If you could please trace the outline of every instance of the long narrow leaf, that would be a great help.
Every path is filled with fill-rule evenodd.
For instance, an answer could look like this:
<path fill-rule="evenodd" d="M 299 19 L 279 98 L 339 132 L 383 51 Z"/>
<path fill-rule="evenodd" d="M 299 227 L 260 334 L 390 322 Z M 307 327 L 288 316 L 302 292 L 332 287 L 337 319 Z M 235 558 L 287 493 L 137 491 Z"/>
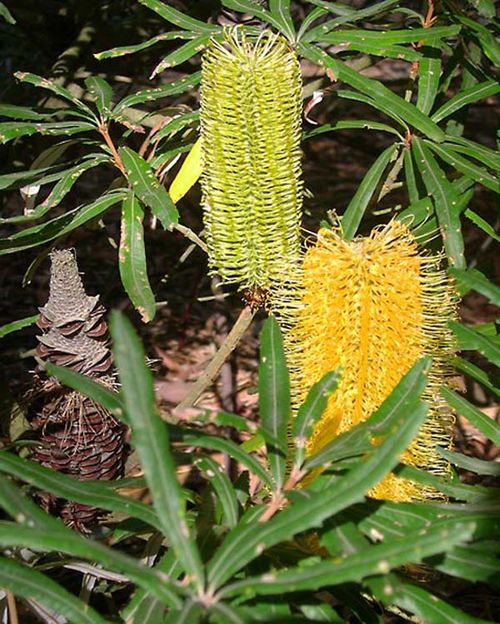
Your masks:
<path fill-rule="evenodd" d="M 151 74 L 150 79 L 154 78 L 154 77 L 167 69 L 181 64 L 203 51 L 210 39 L 210 35 L 204 35 L 199 36 L 192 40 L 185 43 L 179 48 L 169 54 L 156 66 Z"/>
<path fill-rule="evenodd" d="M 292 437 L 295 448 L 295 453 L 294 464 L 299 468 L 305 459 L 306 445 L 315 424 L 321 417 L 326 407 L 329 398 L 335 391 L 338 385 L 339 375 L 335 372 L 329 372 L 322 377 L 318 382 L 313 385 L 309 391 L 305 401 L 300 407 L 292 425 Z"/>
<path fill-rule="evenodd" d="M 477 350 L 496 366 L 500 366 L 500 337 L 496 336 L 486 336 L 471 328 L 463 325 L 457 322 L 452 321 L 448 324 L 458 339 L 460 350 Z"/>
<path fill-rule="evenodd" d="M 174 24 L 179 27 L 191 31 L 196 31 L 206 33 L 212 33 L 220 31 L 220 27 L 197 20 L 185 14 L 180 11 L 157 0 L 138 0 L 143 4 L 169 22 Z"/>
<path fill-rule="evenodd" d="M 465 268 L 464 249 L 464 244 L 461 230 L 460 217 L 457 209 L 459 198 L 452 185 L 446 178 L 427 146 L 419 138 L 413 137 L 412 144 L 416 163 L 428 192 L 434 199 L 436 214 L 440 227 L 444 245 L 450 264 L 456 268 L 461 269 Z"/>
<path fill-rule="evenodd" d="M 117 115 L 126 108 L 135 106 L 147 102 L 155 101 L 162 98 L 173 95 L 177 95 L 191 89 L 197 85 L 201 78 L 201 72 L 195 72 L 195 73 L 157 88 L 143 90 L 126 97 L 117 104 L 113 110 L 113 115 Z"/>
<path fill-rule="evenodd" d="M 59 614 L 65 617 L 74 624 L 106 624 L 106 620 L 96 611 L 88 605 L 84 605 L 79 599 L 65 589 L 61 585 L 50 578 L 17 562 L 0 556 L 0 586 L 10 591 L 15 595 L 27 599 L 34 599 Z"/>
<path fill-rule="evenodd" d="M 0 327 L 0 339 L 9 334 L 20 330 L 24 328 L 32 325 L 38 321 L 40 315 L 36 315 L 17 320 L 4 325 Z"/>
<path fill-rule="evenodd" d="M 268 459 L 275 484 L 275 488 L 279 491 L 283 485 L 285 476 L 287 441 L 287 427 L 290 414 L 290 381 L 284 351 L 283 340 L 278 323 L 272 316 L 265 321 L 261 335 L 260 344 L 261 354 L 259 368 L 259 408 L 264 438 L 266 431 L 270 433 L 277 445 L 267 443 Z"/>
<path fill-rule="evenodd" d="M 156 528 L 161 526 L 153 509 L 140 501 L 114 493 L 109 487 L 97 481 L 88 481 L 82 482 L 70 477 L 3 450 L 0 454 L 0 471 L 16 477 L 42 490 L 47 491 L 60 497 L 134 517 L 140 519 Z"/>
<path fill-rule="evenodd" d="M 85 538 L 63 525 L 56 528 L 44 527 L 43 531 L 35 531 L 31 528 L 10 522 L 0 521 L 0 544 L 5 547 L 30 548 L 38 552 L 51 551 L 60 551 L 70 555 L 96 561 L 114 571 L 125 574 L 132 580 L 154 592 L 156 596 L 172 606 L 178 605 L 180 601 L 177 595 L 181 590 L 161 574 L 144 566 L 131 557 L 120 552 L 112 549 L 99 542 Z"/>
<path fill-rule="evenodd" d="M 115 311 L 112 315 L 110 329 L 113 340 L 113 353 L 122 386 L 121 394 L 132 432 L 132 439 L 140 460 L 153 500 L 163 532 L 168 537 L 186 572 L 199 589 L 203 586 L 203 569 L 197 546 L 188 528 L 186 517 L 186 502 L 180 485 L 177 481 L 175 464 L 171 453 L 168 432 L 156 409 L 152 374 L 146 365 L 144 350 L 129 321 L 121 314 Z"/>
<path fill-rule="evenodd" d="M 500 192 L 500 187 L 499 180 L 486 169 L 472 162 L 455 151 L 449 144 L 437 145 L 426 141 L 426 144 L 444 161 L 466 176 L 476 181 L 486 187 L 496 192 Z"/>
<path fill-rule="evenodd" d="M 147 323 L 154 318 L 156 308 L 154 295 L 147 274 L 147 263 L 144 242 L 144 234 L 143 223 L 144 213 L 139 201 L 133 192 L 129 192 L 123 202 L 122 208 L 121 231 L 119 253 L 119 270 L 122 283 L 134 306 L 141 315 L 143 322 Z"/>
<path fill-rule="evenodd" d="M 360 582 L 363 578 L 379 573 L 387 572 L 391 569 L 410 562 L 418 563 L 425 557 L 445 551 L 452 546 L 463 542 L 471 537 L 474 527 L 473 523 L 445 520 L 417 533 L 409 534 L 401 539 L 368 547 L 336 562 L 323 562 L 310 566 L 294 568 L 273 574 L 266 574 L 260 577 L 252 577 L 229 585 L 221 591 L 221 596 L 228 597 L 245 593 L 252 595 L 260 595 L 309 590 L 317 590 L 323 587 L 348 582 Z"/>
<path fill-rule="evenodd" d="M 425 114 L 429 114 L 433 106 L 439 87 L 441 72 L 441 64 L 440 53 L 434 48 L 426 48 L 425 55 L 419 62 L 418 71 L 419 78 L 418 83 L 418 89 L 416 107 Z M 433 29 L 425 29 L 431 32 Z"/>
<path fill-rule="evenodd" d="M 305 530 L 320 526 L 324 520 L 351 504 L 360 500 L 366 491 L 380 481 L 397 463 L 399 454 L 404 450 L 425 418 L 428 409 L 423 404 L 414 410 L 415 401 L 419 395 L 422 372 L 417 379 L 404 377 L 395 389 L 388 400 L 379 409 L 379 418 L 393 429 L 380 445 L 373 449 L 368 458 L 361 462 L 344 477 L 339 478 L 333 485 L 292 505 L 264 524 L 240 525 L 231 531 L 213 557 L 209 565 L 209 581 L 212 588 L 217 588 L 235 573 L 264 550 Z M 423 360 L 415 366 L 421 370 L 423 362 L 428 369 L 428 361 Z"/>
<path fill-rule="evenodd" d="M 325 66 L 332 71 L 336 79 L 344 81 L 361 92 L 373 98 L 374 105 L 382 111 L 390 111 L 420 131 L 429 138 L 440 143 L 444 138 L 444 132 L 432 121 L 414 106 L 395 94 L 379 82 L 365 77 L 360 74 L 340 61 L 330 56 L 322 50 L 314 46 L 302 43 L 298 46 L 304 56 L 320 66 Z"/>
<path fill-rule="evenodd" d="M 346 240 L 351 240 L 355 235 L 368 205 L 370 201 L 376 192 L 385 171 L 389 163 L 396 157 L 398 146 L 394 144 L 387 148 L 381 153 L 365 175 L 355 194 L 346 209 L 342 219 L 342 231 Z"/>
<path fill-rule="evenodd" d="M 116 191 L 107 194 L 101 197 L 92 203 L 79 207 L 43 224 L 37 225 L 22 231 L 6 239 L 0 240 L 0 255 L 12 253 L 40 245 L 65 235 L 71 232 L 87 222 L 95 218 L 117 203 L 123 198 L 123 191 Z"/>
<path fill-rule="evenodd" d="M 500 425 L 490 418 L 480 410 L 465 399 L 446 387 L 441 387 L 440 394 L 452 408 L 467 419 L 470 423 L 476 427 L 488 438 L 498 445 L 500 445 Z"/>
<path fill-rule="evenodd" d="M 458 287 L 462 294 L 464 294 L 472 289 L 484 295 L 495 305 L 500 306 L 500 287 L 495 284 L 491 281 L 482 273 L 476 269 L 465 270 L 449 269 L 449 273 L 454 277 L 457 283 Z"/>
<path fill-rule="evenodd" d="M 153 171 L 149 165 L 139 154 L 127 147 L 119 148 L 119 153 L 126 171 L 127 177 L 133 191 L 141 200 L 144 204 L 150 208 L 155 216 L 157 216 L 165 229 L 169 229 L 178 222 L 178 212 L 165 188 L 161 185 Z"/>
<path fill-rule="evenodd" d="M 211 458 L 207 457 L 203 457 L 195 461 L 196 466 L 200 469 L 212 485 L 216 493 L 221 505 L 226 524 L 230 527 L 236 526 L 238 519 L 238 504 L 234 488 L 225 472 L 223 466 Z"/>
<path fill-rule="evenodd" d="M 500 92 L 500 86 L 497 81 L 489 80 L 473 86 L 455 95 L 436 111 L 431 118 L 436 123 L 446 118 L 464 106 L 475 102 L 479 100 L 496 94 Z"/>
<path fill-rule="evenodd" d="M 48 374 L 55 377 L 65 385 L 76 390 L 85 396 L 90 398 L 105 408 L 113 415 L 120 419 L 124 419 L 123 406 L 119 394 L 111 389 L 85 375 L 77 373 L 71 369 L 49 363 L 45 363 L 45 369 Z"/>

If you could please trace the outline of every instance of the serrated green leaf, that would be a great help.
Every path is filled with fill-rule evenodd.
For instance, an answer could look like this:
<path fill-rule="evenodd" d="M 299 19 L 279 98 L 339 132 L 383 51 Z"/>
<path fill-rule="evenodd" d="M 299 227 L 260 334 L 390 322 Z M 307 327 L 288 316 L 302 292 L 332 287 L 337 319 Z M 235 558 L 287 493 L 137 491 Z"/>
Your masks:
<path fill-rule="evenodd" d="M 455 480 L 451 481 L 440 478 L 433 474 L 416 468 L 410 465 L 405 465 L 401 464 L 394 470 L 395 474 L 399 476 L 433 488 L 451 498 L 463 501 L 475 502 L 479 504 L 486 503 L 494 499 L 500 495 L 500 488 L 485 487 L 477 485 L 472 486 L 463 484 Z M 500 528 L 500 522 L 495 517 L 494 522 L 495 520 Z"/>
<path fill-rule="evenodd" d="M 120 615 L 124 621 L 129 623 L 138 622 L 142 624 L 164 624 L 166 606 L 152 594 L 143 588 L 138 588 L 125 608 L 121 611 Z M 171 548 L 160 559 L 154 569 L 163 573 L 173 580 L 181 574 L 182 570 Z"/>
<path fill-rule="evenodd" d="M 303 133 L 303 140 L 306 140 L 320 134 L 332 131 L 347 129 L 358 129 L 380 131 L 387 132 L 394 135 L 403 140 L 402 135 L 396 130 L 386 124 L 363 119 L 364 120 L 346 120 L 340 121 L 335 124 L 324 124 L 312 130 Z"/>
<path fill-rule="evenodd" d="M 0 106 L 0 116 L 4 116 L 10 118 L 21 120 L 43 120 L 52 113 L 52 111 L 43 113 L 38 112 L 29 107 L 10 104 L 5 104 L 1 103 Z"/>
<path fill-rule="evenodd" d="M 450 144 L 445 144 L 439 145 L 426 141 L 425 142 L 443 161 L 449 164 L 469 178 L 498 193 L 500 190 L 499 180 L 493 175 L 489 173 L 486 169 L 475 164 L 457 153 Z"/>
<path fill-rule="evenodd" d="M 71 92 L 65 88 L 59 85 L 53 80 L 41 77 L 32 73 L 18 71 L 13 74 L 19 80 L 31 84 L 37 87 L 43 88 L 51 91 L 61 98 L 67 100 L 77 107 L 83 113 L 85 117 L 97 123 L 97 119 L 92 110 L 87 105 L 71 94 Z"/>
<path fill-rule="evenodd" d="M 493 461 L 482 460 L 465 455 L 461 453 L 452 452 L 442 448 L 438 448 L 439 453 L 452 464 L 469 471 L 482 475 L 487 475 L 500 476 L 500 464 Z"/>
<path fill-rule="evenodd" d="M 500 445 L 500 425 L 490 418 L 480 410 L 465 399 L 446 387 L 441 387 L 440 392 L 441 395 L 449 405 L 461 415 L 465 417 L 470 423 L 478 429 L 488 438 L 498 445 Z"/>
<path fill-rule="evenodd" d="M 117 494 L 100 482 L 88 481 L 82 482 L 73 478 L 7 452 L 3 450 L 0 454 L 0 471 L 15 476 L 40 489 L 54 494 L 59 497 L 131 516 L 139 519 L 156 528 L 160 526 L 155 513 L 150 507 L 129 497 L 125 497 Z"/>
<path fill-rule="evenodd" d="M 0 143 L 6 143 L 14 139 L 24 136 L 28 136 L 34 134 L 40 134 L 50 136 L 72 135 L 81 132 L 87 132 L 96 130 L 94 125 L 87 122 L 72 121 L 62 122 L 39 123 L 29 122 L 10 122 L 0 123 Z"/>
<path fill-rule="evenodd" d="M 276 441 L 276 445 L 267 443 L 268 460 L 277 491 L 281 490 L 284 483 L 286 464 L 287 440 L 287 429 L 290 412 L 290 381 L 285 356 L 282 336 L 278 323 L 273 317 L 269 317 L 264 323 L 260 339 L 259 390 L 259 411 L 261 419 L 263 433 L 268 431 Z"/>
<path fill-rule="evenodd" d="M 173 95 L 177 95 L 193 88 L 200 82 L 201 76 L 201 72 L 195 72 L 195 73 L 157 88 L 146 89 L 126 97 L 115 105 L 113 112 L 113 118 L 126 108 L 135 106 L 142 103 L 155 101 L 162 98 Z"/>
<path fill-rule="evenodd" d="M 177 39 L 192 39 L 196 37 L 196 33 L 185 31 L 170 31 L 153 37 L 146 41 L 133 45 L 123 46 L 117 47 L 94 54 L 95 58 L 98 60 L 102 60 L 110 58 L 115 58 L 141 51 L 150 47 L 159 42 L 165 41 L 169 41 Z"/>
<path fill-rule="evenodd" d="M 17 522 L 39 530 L 47 526 L 58 527 L 62 522 L 45 512 L 36 504 L 22 492 L 20 488 L 15 485 L 11 479 L 2 474 L 0 477 L 0 504 L 3 510 L 13 518 Z"/>
<path fill-rule="evenodd" d="M 446 574 L 453 576 L 472 582 L 481 582 L 496 586 L 500 586 L 500 561 L 497 555 L 481 543 L 475 544 L 456 546 L 442 556 L 428 558 L 426 563 Z"/>
<path fill-rule="evenodd" d="M 450 264 L 456 268 L 465 269 L 464 244 L 461 230 L 460 217 L 457 207 L 459 200 L 458 196 L 450 182 L 446 178 L 426 145 L 418 137 L 413 137 L 412 148 L 416 163 L 427 191 L 433 197 L 437 217 L 441 231 L 443 242 Z"/>
<path fill-rule="evenodd" d="M 339 375 L 334 371 L 326 374 L 316 383 L 310 389 L 305 401 L 300 407 L 297 414 L 292 423 L 292 438 L 295 449 L 294 465 L 300 468 L 305 458 L 306 447 L 306 443 L 310 436 L 313 428 L 315 424 L 321 417 L 326 407 L 329 398 L 335 391 L 337 387 L 339 379 Z"/>
<path fill-rule="evenodd" d="M 414 106 L 395 94 L 379 82 L 375 80 L 367 78 L 345 64 L 330 56 L 324 51 L 314 46 L 306 44 L 300 44 L 299 49 L 305 57 L 321 66 L 325 66 L 331 70 L 337 80 L 341 80 L 372 98 L 376 107 L 385 112 L 390 111 L 398 116 L 407 123 L 413 126 L 434 141 L 441 142 L 444 138 L 444 132 L 432 121 Z"/>
<path fill-rule="evenodd" d="M 299 42 L 303 37 L 305 32 L 307 32 L 312 24 L 317 20 L 325 15 L 328 11 L 320 6 L 309 12 L 303 19 L 300 25 L 299 30 L 296 37 L 296 41 Z M 311 0 L 312 5 L 319 3 L 315 0 Z"/>
<path fill-rule="evenodd" d="M 453 366 L 458 370 L 481 384 L 491 392 L 497 396 L 500 396 L 500 388 L 496 387 L 490 378 L 489 374 L 474 364 L 462 358 L 456 357 L 453 361 Z"/>
<path fill-rule="evenodd" d="M 145 205 L 149 207 L 153 213 L 160 221 L 165 229 L 171 229 L 178 221 L 178 212 L 165 188 L 161 185 L 149 164 L 137 153 L 128 147 L 123 147 L 119 149 L 119 154 L 124 166 L 129 183 L 133 191 Z"/>
<path fill-rule="evenodd" d="M 247 452 L 243 449 L 243 445 L 239 446 L 231 440 L 213 436 L 197 435 L 184 435 L 180 441 L 185 444 L 192 446 L 199 446 L 205 449 L 219 451 L 225 453 L 246 467 L 249 471 L 260 479 L 267 487 L 272 488 L 273 484 L 270 476 L 260 463 Z"/>
<path fill-rule="evenodd" d="M 398 44 L 417 42 L 424 43 L 435 42 L 441 38 L 454 37 L 460 32 L 460 26 L 455 25 L 453 26 L 426 28 L 419 28 L 400 30 L 397 29 L 380 31 L 363 29 L 340 29 L 334 32 L 330 32 L 322 37 L 321 41 L 326 43 L 335 44 L 371 44 L 380 48 L 388 47 Z"/>
<path fill-rule="evenodd" d="M 335 18 L 317 26 L 307 32 L 303 39 L 304 42 L 322 41 L 325 34 L 334 29 L 335 27 L 345 23 L 353 23 L 383 12 L 398 3 L 398 0 L 383 0 L 373 5 L 363 9 L 357 9 L 347 6 L 344 8 L 341 3 L 331 3 L 314 1 L 314 3 L 326 8 L 333 9 L 333 5 L 335 5 L 334 13 L 340 13 L 340 17 Z"/>
<path fill-rule="evenodd" d="M 495 240 L 500 243 L 500 237 L 490 224 L 476 213 L 468 208 L 465 212 L 465 216 L 476 225 Z"/>
<path fill-rule="evenodd" d="M 454 321 L 450 321 L 449 325 L 458 340 L 460 350 L 477 350 L 496 366 L 500 366 L 500 338 L 497 336 L 493 337 L 485 336 L 473 329 Z"/>
<path fill-rule="evenodd" d="M 447 136 L 446 139 L 453 143 L 453 150 L 463 153 L 484 163 L 488 167 L 494 170 L 500 170 L 500 156 L 498 152 L 474 141 L 469 140 L 462 137 L 454 136 Z"/>
<path fill-rule="evenodd" d="M 122 203 L 121 230 L 119 252 L 119 270 L 122 283 L 134 306 L 141 315 L 143 322 L 147 323 L 154 318 L 156 309 L 155 298 L 148 279 L 146 254 L 144 244 L 144 233 L 143 224 L 144 212 L 139 201 L 133 192 L 129 192 Z"/>
<path fill-rule="evenodd" d="M 4 325 L 0 327 L 0 339 L 9 334 L 20 330 L 33 324 L 37 322 L 39 318 L 39 314 L 36 315 L 17 320 Z"/>
<path fill-rule="evenodd" d="M 0 255 L 12 253 L 40 245 L 65 235 L 76 229 L 82 225 L 100 215 L 123 198 L 123 191 L 116 191 L 107 194 L 89 204 L 77 208 L 47 222 L 22 231 L 7 238 L 0 240 Z"/>
<path fill-rule="evenodd" d="M 264 23 L 269 23 L 279 30 L 281 30 L 281 25 L 269 11 L 263 8 L 259 3 L 254 0 L 221 0 L 223 6 L 242 13 L 248 13 L 260 19 Z"/>
<path fill-rule="evenodd" d="M 57 378 L 62 384 L 80 392 L 83 395 L 93 400 L 106 409 L 114 416 L 123 421 L 124 417 L 123 406 L 118 393 L 85 375 L 76 372 L 69 368 L 52 364 L 48 361 L 45 365 L 45 370 L 49 375 Z"/>
<path fill-rule="evenodd" d="M 338 97 L 352 100 L 364 103 L 374 108 L 379 109 L 376 100 L 372 97 L 365 94 L 345 89 L 339 89 L 336 93 Z M 384 114 L 396 121 L 398 125 L 404 126 L 406 132 L 408 128 L 407 124 L 396 114 L 392 110 L 384 109 Z"/>
<path fill-rule="evenodd" d="M 204 50 L 210 40 L 210 35 L 203 34 L 190 41 L 187 42 L 177 49 L 169 54 L 156 66 L 151 74 L 150 79 L 154 78 L 154 77 L 167 69 L 181 64 Z"/>
<path fill-rule="evenodd" d="M 365 175 L 356 192 L 346 209 L 342 219 L 342 229 L 343 235 L 346 240 L 350 240 L 354 237 L 361 222 L 364 214 L 382 179 L 384 173 L 390 162 L 394 160 L 397 154 L 398 148 L 398 144 L 392 144 L 381 153 Z"/>
<path fill-rule="evenodd" d="M 207 479 L 212 485 L 221 504 L 223 515 L 227 526 L 232 527 L 236 526 L 238 519 L 238 504 L 234 488 L 220 463 L 208 457 L 202 457 L 195 461 L 195 465 L 199 468 Z"/>
<path fill-rule="evenodd" d="M 113 94 L 112 87 L 107 81 L 100 77 L 96 76 L 91 76 L 85 80 L 85 84 L 90 94 L 94 100 L 98 111 L 103 118 L 107 117 L 111 109 L 111 102 Z"/>
<path fill-rule="evenodd" d="M 370 579 L 366 583 L 379 599 L 386 604 L 395 604 L 420 618 L 424 622 L 435 622 L 441 624 L 491 624 L 482 619 L 473 617 L 454 607 L 432 594 L 417 586 L 402 581 L 393 575 L 386 577 Z"/>
<path fill-rule="evenodd" d="M 404 169 L 406 184 L 408 195 L 410 202 L 410 206 L 407 208 L 410 208 L 412 204 L 415 204 L 420 201 L 420 194 L 418 189 L 412 157 L 410 149 L 406 148 L 404 151 Z"/>
<path fill-rule="evenodd" d="M 290 9 L 290 0 L 269 0 L 269 12 L 280 25 L 281 32 L 292 42 L 295 38 L 295 30 Z"/>
<path fill-rule="evenodd" d="M 500 306 L 500 287 L 492 282 L 482 273 L 476 269 L 465 270 L 449 269 L 449 273 L 455 278 L 459 289 L 462 295 L 472 289 L 484 295 L 495 305 Z"/>
<path fill-rule="evenodd" d="M 415 434 L 425 417 L 427 410 L 426 405 L 415 406 L 423 376 L 423 370 L 427 370 L 429 362 L 424 359 L 417 363 L 413 368 L 401 381 L 390 396 L 378 410 L 378 419 L 392 429 L 391 433 L 345 476 L 338 478 L 334 484 L 291 505 L 265 523 L 259 523 L 257 519 L 250 525 L 239 525 L 231 531 L 213 556 L 208 568 L 209 581 L 212 588 L 217 588 L 236 572 L 261 553 L 265 549 L 291 538 L 302 531 L 320 526 L 324 520 L 353 503 L 359 501 L 365 492 L 376 484 L 396 463 L 399 455 L 406 447 Z M 420 371 L 420 375 L 414 375 L 414 371 Z"/>
<path fill-rule="evenodd" d="M 171 582 L 155 571 L 144 566 L 131 557 L 108 547 L 99 542 L 85 538 L 61 524 L 56 528 L 46 526 L 42 531 L 35 531 L 30 527 L 0 520 L 0 545 L 10 548 L 14 547 L 29 548 L 39 552 L 50 551 L 60 551 L 80 558 L 96 561 L 114 571 L 125 574 L 132 580 L 153 592 L 156 596 L 172 606 L 177 606 L 180 602 L 177 594 L 180 590 Z"/>
<path fill-rule="evenodd" d="M 436 96 L 438 92 L 441 74 L 441 63 L 440 52 L 434 48 L 428 47 L 423 51 L 424 57 L 420 60 L 418 68 L 418 87 L 416 107 L 425 114 L 429 114 L 432 109 Z"/>
<path fill-rule="evenodd" d="M 206 23 L 193 18 L 170 6 L 168 6 L 158 0 L 139 0 L 139 2 L 157 13 L 161 17 L 169 22 L 174 24 L 179 27 L 191 31 L 196 31 L 210 34 L 219 32 L 221 30 L 219 26 Z"/>
<path fill-rule="evenodd" d="M 426 557 L 443 552 L 455 545 L 465 541 L 471 537 L 475 524 L 454 520 L 445 520 L 437 523 L 426 529 L 406 535 L 403 539 L 395 539 L 388 543 L 383 543 L 367 547 L 339 561 L 328 561 L 309 566 L 291 568 L 285 571 L 246 579 L 229 585 L 221 590 L 220 595 L 224 597 L 239 595 L 244 592 L 251 595 L 262 595 L 296 591 L 317 590 L 325 586 L 349 582 L 359 582 L 366 577 L 383 572 L 410 562 L 417 563 Z"/>
<path fill-rule="evenodd" d="M 92 154 L 87 159 L 75 166 L 60 173 L 60 179 L 56 184 L 47 198 L 42 203 L 35 206 L 29 214 L 16 216 L 4 219 L 0 219 L 0 223 L 24 223 L 36 220 L 43 216 L 53 208 L 59 205 L 64 198 L 70 191 L 81 175 L 93 168 L 111 160 L 109 156 L 102 154 Z"/>
<path fill-rule="evenodd" d="M 500 85 L 495 80 L 487 80 L 458 93 L 451 98 L 434 113 L 430 118 L 436 123 L 446 118 L 464 106 L 475 102 L 481 99 L 492 96 L 500 92 Z"/>
<path fill-rule="evenodd" d="M 196 544 L 189 530 L 186 519 L 186 501 L 176 475 L 176 468 L 171 452 L 167 426 L 162 421 L 156 408 L 152 374 L 146 364 L 144 350 L 130 323 L 123 314 L 116 311 L 111 316 L 110 329 L 113 341 L 113 354 L 122 387 L 121 396 L 131 429 L 133 443 L 140 459 L 162 530 L 169 540 L 186 572 L 199 590 L 203 587 L 204 571 Z"/>
<path fill-rule="evenodd" d="M 4 557 L 0 557 L 0 583 L 3 588 L 10 591 L 15 595 L 27 599 L 34 599 L 57 613 L 65 617 L 74 624 L 106 624 L 106 620 L 100 616 L 98 612 L 86 604 L 84 609 L 82 601 L 65 589 L 58 583 L 50 578 L 17 562 Z"/>

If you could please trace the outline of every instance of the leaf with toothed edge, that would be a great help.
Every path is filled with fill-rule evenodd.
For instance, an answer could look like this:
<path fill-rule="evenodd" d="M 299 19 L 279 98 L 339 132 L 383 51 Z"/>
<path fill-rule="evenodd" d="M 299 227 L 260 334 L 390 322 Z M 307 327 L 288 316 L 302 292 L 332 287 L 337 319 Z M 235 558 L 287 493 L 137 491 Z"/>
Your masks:
<path fill-rule="evenodd" d="M 390 435 L 382 436 L 383 441 L 369 452 L 366 458 L 344 476 L 337 479 L 333 485 L 292 504 L 265 523 L 255 522 L 251 525 L 239 525 L 232 530 L 213 556 L 208 566 L 208 577 L 211 589 L 218 588 L 237 571 L 260 554 L 263 550 L 288 539 L 305 530 L 320 526 L 325 519 L 362 498 L 364 493 L 380 481 L 398 462 L 399 455 L 406 447 L 427 415 L 427 406 L 422 403 L 416 405 L 430 362 L 428 358 L 424 358 L 415 364 L 374 415 L 376 422 L 391 430 Z"/>
<path fill-rule="evenodd" d="M 197 545 L 188 527 L 186 517 L 186 502 L 181 486 L 177 480 L 175 463 L 171 451 L 168 430 L 158 414 L 155 402 L 152 374 L 145 361 L 144 349 L 131 324 L 122 313 L 115 311 L 111 315 L 110 330 L 113 340 L 113 354 L 122 387 L 121 395 L 132 433 L 132 440 L 139 457 L 152 497 L 162 530 L 169 540 L 191 581 L 200 591 L 204 584 L 204 571 Z"/>
<path fill-rule="evenodd" d="M 123 147 L 119 149 L 119 155 L 123 163 L 130 186 L 133 191 L 145 205 L 149 207 L 153 213 L 160 221 L 165 229 L 171 229 L 178 221 L 179 214 L 175 206 L 165 188 L 161 185 L 149 164 L 137 153 L 128 147 Z"/>
<path fill-rule="evenodd" d="M 144 212 L 139 201 L 133 192 L 129 192 L 122 203 L 122 212 L 119 254 L 119 270 L 122 283 L 134 306 L 141 315 L 143 322 L 147 323 L 154 318 L 156 309 L 155 298 L 148 279 L 146 254 L 144 244 L 144 231 L 143 224 Z"/>
<path fill-rule="evenodd" d="M 99 615 L 95 610 L 88 605 L 83 605 L 82 601 L 65 589 L 57 582 L 37 571 L 29 568 L 13 560 L 0 556 L 0 583 L 3 588 L 11 592 L 16 596 L 27 599 L 32 599 L 62 615 L 75 624 L 105 624 L 106 620 Z"/>
<path fill-rule="evenodd" d="M 283 339 L 278 323 L 273 317 L 269 317 L 264 323 L 260 341 L 259 388 L 259 410 L 262 424 L 261 431 L 266 439 L 265 433 L 269 432 L 273 441 L 266 440 L 269 464 L 275 483 L 275 490 L 280 491 L 284 483 L 286 467 L 287 439 L 287 427 L 290 414 L 290 381 L 284 352 Z"/>

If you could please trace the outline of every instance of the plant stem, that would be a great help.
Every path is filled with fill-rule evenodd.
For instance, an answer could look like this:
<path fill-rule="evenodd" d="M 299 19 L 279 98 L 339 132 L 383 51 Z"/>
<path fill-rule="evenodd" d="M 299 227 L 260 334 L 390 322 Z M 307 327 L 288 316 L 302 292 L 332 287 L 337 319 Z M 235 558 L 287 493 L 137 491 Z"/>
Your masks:
<path fill-rule="evenodd" d="M 125 169 L 121 159 L 111 138 L 109 132 L 107 125 L 105 123 L 101 123 L 98 128 L 100 133 L 104 139 L 107 145 L 112 153 L 115 163 L 117 167 L 126 178 Z"/>
<path fill-rule="evenodd" d="M 206 244 L 189 228 L 181 224 L 177 223 L 178 224 L 173 225 L 173 228 L 181 233 L 187 238 L 197 245 L 206 253 L 208 253 L 208 249 Z"/>
<path fill-rule="evenodd" d="M 212 360 L 204 372 L 194 384 L 186 397 L 174 410 L 174 414 L 190 407 L 194 406 L 201 396 L 205 389 L 213 383 L 226 359 L 235 348 L 239 342 L 242 336 L 249 326 L 256 312 L 252 307 L 247 305 L 242 310 L 236 322 Z"/>

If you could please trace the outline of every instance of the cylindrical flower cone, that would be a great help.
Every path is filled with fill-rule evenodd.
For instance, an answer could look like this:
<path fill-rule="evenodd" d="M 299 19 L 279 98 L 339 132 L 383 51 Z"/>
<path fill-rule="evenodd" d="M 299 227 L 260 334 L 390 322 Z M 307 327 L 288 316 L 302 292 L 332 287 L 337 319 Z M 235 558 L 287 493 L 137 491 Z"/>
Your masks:
<path fill-rule="evenodd" d="M 456 299 L 450 279 L 439 267 L 441 258 L 422 254 L 409 229 L 395 220 L 381 229 L 375 230 L 369 237 L 346 241 L 334 230 L 320 229 L 316 243 L 305 254 L 299 293 L 300 305 L 295 314 L 295 325 L 288 333 L 289 358 L 297 403 L 303 400 L 309 388 L 327 372 L 336 369 L 341 369 L 341 380 L 338 388 L 331 398 L 308 443 L 308 454 L 314 453 L 341 433 L 368 418 L 388 396 L 403 376 L 421 356 L 430 355 L 433 359 L 428 385 L 422 397 L 430 406 L 428 418 L 402 460 L 406 463 L 442 475 L 449 471 L 449 466 L 437 450 L 438 446 L 450 447 L 450 427 L 454 417 L 439 395 L 439 387 L 450 382 L 452 372 L 450 362 L 454 352 L 454 341 L 447 322 L 456 315 Z M 435 491 L 391 474 L 370 493 L 375 497 L 400 501 L 414 500 L 439 495 Z"/>
<path fill-rule="evenodd" d="M 253 40 L 237 29 L 232 29 L 221 44 L 213 40 L 203 58 L 201 91 L 202 201 L 210 267 L 220 275 L 225 284 L 234 283 L 245 289 L 266 291 L 284 279 L 300 255 L 300 225 L 302 194 L 300 141 L 301 131 L 302 90 L 299 64 L 295 53 L 284 38 L 266 30 Z"/>

